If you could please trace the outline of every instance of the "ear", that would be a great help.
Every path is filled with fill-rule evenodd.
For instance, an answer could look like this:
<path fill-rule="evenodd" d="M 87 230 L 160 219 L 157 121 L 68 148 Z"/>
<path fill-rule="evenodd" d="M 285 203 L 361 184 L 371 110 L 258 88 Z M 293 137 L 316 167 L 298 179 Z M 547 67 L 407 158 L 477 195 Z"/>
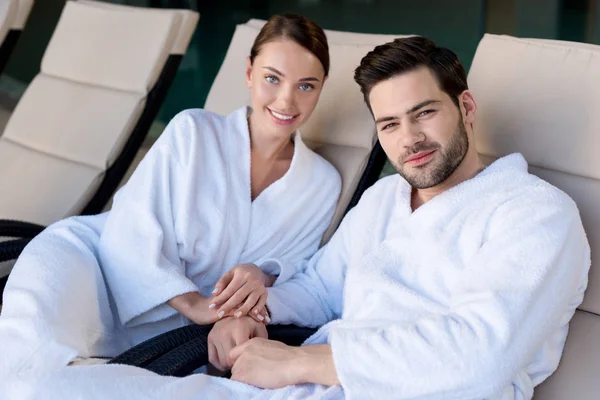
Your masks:
<path fill-rule="evenodd" d="M 246 74 L 245 72 L 246 84 L 247 88 L 252 88 L 252 78 L 251 80 L 252 74 L 252 65 L 249 55 L 247 58 Z"/>
<path fill-rule="evenodd" d="M 474 98 L 472 94 L 469 90 L 465 90 L 458 96 L 461 111 L 463 118 L 464 124 L 473 124 L 475 121 L 477 109 L 477 105 Z"/>

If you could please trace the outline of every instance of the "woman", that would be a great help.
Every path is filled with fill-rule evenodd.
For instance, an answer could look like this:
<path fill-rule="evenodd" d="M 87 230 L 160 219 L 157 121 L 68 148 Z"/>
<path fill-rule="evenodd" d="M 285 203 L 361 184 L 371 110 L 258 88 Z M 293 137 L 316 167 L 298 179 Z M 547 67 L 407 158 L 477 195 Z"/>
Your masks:
<path fill-rule="evenodd" d="M 316 251 L 333 214 L 341 186 L 339 175 L 329 163 L 308 149 L 296 131 L 311 116 L 327 76 L 329 63 L 327 39 L 319 26 L 300 16 L 286 15 L 271 18 L 258 35 L 248 59 L 246 81 L 252 95 L 252 107 L 240 109 L 225 117 L 203 110 L 187 110 L 175 116 L 124 187 L 115 197 L 111 211 L 98 216 L 72 218 L 55 224 L 33 241 L 18 260 L 6 288 L 0 327 L 0 342 L 7 346 L 4 361 L 12 372 L 19 368 L 46 369 L 67 364 L 77 357 L 110 357 L 150 337 L 190 323 L 209 324 L 232 312 L 236 317 L 249 313 L 258 320 L 269 320 L 263 308 L 266 298 L 265 286 L 285 280 Z M 279 271 L 278 264 L 289 266 Z"/>

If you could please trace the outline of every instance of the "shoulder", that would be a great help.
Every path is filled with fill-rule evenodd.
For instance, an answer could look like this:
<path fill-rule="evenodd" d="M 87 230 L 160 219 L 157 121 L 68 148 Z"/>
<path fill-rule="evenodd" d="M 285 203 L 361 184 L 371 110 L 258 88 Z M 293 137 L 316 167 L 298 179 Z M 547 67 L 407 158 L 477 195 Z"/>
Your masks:
<path fill-rule="evenodd" d="M 310 163 L 312 167 L 311 181 L 318 183 L 320 185 L 324 185 L 340 193 L 342 185 L 342 180 L 339 171 L 326 159 L 314 151 L 307 147 L 305 157 Z"/>
<path fill-rule="evenodd" d="M 190 159 L 197 152 L 205 148 L 213 148 L 219 139 L 218 133 L 223 131 L 227 117 L 202 109 L 188 109 L 180 112 L 172 118 L 156 142 L 155 146 L 170 153 L 180 161 L 180 163 L 186 164 L 186 160 Z"/>
<path fill-rule="evenodd" d="M 498 224 L 508 225 L 512 223 L 516 226 L 520 227 L 532 224 L 539 224 L 554 220 L 556 229 L 561 225 L 581 224 L 579 210 L 572 198 L 563 191 L 544 180 L 534 175 L 527 173 L 521 176 L 515 176 L 514 185 L 503 193 L 501 202 L 499 202 L 494 217 Z"/>
<path fill-rule="evenodd" d="M 174 137 L 193 137 L 196 133 L 209 131 L 217 129 L 225 124 L 227 118 L 226 116 L 222 116 L 213 112 L 201 109 L 188 109 L 178 113 L 172 119 L 165 130 L 165 134 L 170 134 Z"/>

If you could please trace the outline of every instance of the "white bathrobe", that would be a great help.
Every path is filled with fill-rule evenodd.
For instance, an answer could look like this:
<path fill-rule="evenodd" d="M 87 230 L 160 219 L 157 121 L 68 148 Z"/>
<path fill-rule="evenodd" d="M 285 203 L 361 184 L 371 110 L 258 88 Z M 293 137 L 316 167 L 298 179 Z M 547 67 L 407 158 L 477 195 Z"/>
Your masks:
<path fill-rule="evenodd" d="M 270 289 L 268 303 L 274 323 L 293 323 L 312 326 L 326 324 L 306 344 L 331 343 L 336 370 L 343 387 L 307 384 L 274 390 L 262 390 L 235 382 L 199 375 L 179 379 L 156 376 L 140 369 L 124 366 L 76 367 L 38 377 L 34 385 L 31 378 L 20 377 L 15 385 L 30 388 L 32 395 L 52 395 L 56 398 L 77 394 L 98 393 L 95 398 L 111 398 L 246 399 L 488 399 L 531 399 L 534 387 L 554 371 L 559 361 L 570 319 L 583 298 L 590 261 L 589 247 L 575 203 L 562 192 L 528 173 L 526 163 L 520 155 L 512 155 L 496 161 L 479 175 L 441 194 L 412 212 L 410 204 L 410 186 L 397 175 L 380 180 L 348 215 L 328 245 L 313 257 L 304 271 Z"/>
<path fill-rule="evenodd" d="M 317 251 L 323 233 L 331 221 L 341 187 L 340 177 L 334 167 L 306 147 L 300 136 L 296 134 L 294 156 L 288 172 L 251 202 L 250 163 L 250 143 L 245 106 L 226 118 L 201 110 L 186 111 L 177 116 L 139 166 L 126 187 L 115 198 L 99 243 L 101 264 L 122 323 L 128 328 L 159 321 L 166 327 L 162 331 L 188 322 L 165 302 L 178 295 L 199 290 L 203 296 L 209 297 L 218 279 L 236 264 L 253 262 L 269 273 L 279 275 L 280 282 L 286 280 Z M 286 268 L 282 269 L 270 259 L 277 259 Z"/>
<path fill-rule="evenodd" d="M 190 323 L 164 302 L 175 296 L 197 290 L 208 297 L 219 277 L 239 263 L 254 262 L 266 272 L 277 275 L 279 281 L 288 280 L 317 251 L 324 232 L 331 221 L 341 187 L 341 180 L 335 168 L 304 145 L 300 135 L 296 133 L 293 158 L 288 172 L 251 201 L 250 168 L 250 141 L 245 106 L 226 117 L 202 110 L 186 110 L 174 118 L 138 167 L 124 188 L 116 195 L 111 212 L 96 216 L 71 218 L 54 224 L 32 241 L 16 263 L 5 290 L 0 326 L 0 371 L 50 370 L 63 366 L 76 357 L 111 357 L 146 339 Z M 279 269 L 281 260 L 289 267 Z"/>

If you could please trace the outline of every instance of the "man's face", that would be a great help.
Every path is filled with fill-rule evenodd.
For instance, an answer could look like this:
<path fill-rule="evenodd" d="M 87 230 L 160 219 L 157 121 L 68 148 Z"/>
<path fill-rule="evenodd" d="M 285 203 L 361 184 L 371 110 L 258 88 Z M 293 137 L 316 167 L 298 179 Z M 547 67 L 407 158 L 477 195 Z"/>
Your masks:
<path fill-rule="evenodd" d="M 441 90 L 435 78 L 428 68 L 423 67 L 397 76 L 379 83 L 372 88 L 369 98 L 376 123 L 379 140 L 388 157 L 400 175 L 404 177 L 411 186 L 417 189 L 431 188 L 441 184 L 456 170 L 463 160 L 469 147 L 469 141 L 461 112 L 448 95 Z"/>

